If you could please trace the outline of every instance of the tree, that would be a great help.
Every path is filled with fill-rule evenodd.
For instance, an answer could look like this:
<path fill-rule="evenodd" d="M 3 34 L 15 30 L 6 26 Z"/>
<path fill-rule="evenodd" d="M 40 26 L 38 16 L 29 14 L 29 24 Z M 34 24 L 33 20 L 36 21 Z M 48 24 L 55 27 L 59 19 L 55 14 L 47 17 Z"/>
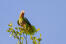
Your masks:
<path fill-rule="evenodd" d="M 27 36 L 30 35 L 30 38 L 33 42 L 33 44 L 40 44 L 41 38 L 41 33 L 39 38 L 38 38 L 33 35 L 36 34 L 40 29 L 41 28 L 36 29 L 35 26 L 34 26 L 30 23 L 26 17 L 24 17 L 24 11 L 21 11 L 20 16 L 17 22 L 18 26 L 19 27 L 13 27 L 13 24 L 12 23 L 8 24 L 9 27 L 7 31 L 8 32 L 10 33 L 10 37 L 14 37 L 14 39 L 18 39 L 18 44 L 23 44 L 23 40 L 25 39 L 26 40 L 26 44 L 27 44 Z M 15 28 L 15 29 L 14 30 L 14 28 Z"/>

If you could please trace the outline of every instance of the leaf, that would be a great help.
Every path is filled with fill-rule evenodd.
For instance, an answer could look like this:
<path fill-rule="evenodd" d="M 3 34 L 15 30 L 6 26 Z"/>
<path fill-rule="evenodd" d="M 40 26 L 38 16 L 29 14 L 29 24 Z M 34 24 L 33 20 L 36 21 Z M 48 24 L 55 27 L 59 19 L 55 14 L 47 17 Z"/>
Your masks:
<path fill-rule="evenodd" d="M 22 40 L 25 40 L 23 39 L 25 38 L 21 37 Z"/>
<path fill-rule="evenodd" d="M 13 29 L 13 28 L 14 27 L 9 28 L 8 32 L 9 31 L 10 33 Z"/>
<path fill-rule="evenodd" d="M 8 37 L 12 37 L 12 33 L 11 35 Z"/>
<path fill-rule="evenodd" d="M 19 39 L 18 35 L 17 38 L 18 39 Z"/>
<path fill-rule="evenodd" d="M 39 28 L 35 31 L 39 31 L 41 29 Z"/>
<path fill-rule="evenodd" d="M 9 29 L 10 33 L 12 29 L 10 27 Z"/>
<path fill-rule="evenodd" d="M 13 37 L 16 38 L 16 36 Z"/>
<path fill-rule="evenodd" d="M 12 32 L 15 33 L 15 30 L 13 28 Z"/>
<path fill-rule="evenodd" d="M 41 35 L 40 33 L 40 37 L 41 39 Z"/>
<path fill-rule="evenodd" d="M 21 27 L 18 27 L 19 30 L 21 30 Z"/>
<path fill-rule="evenodd" d="M 19 36 L 18 32 L 17 35 L 18 36 Z"/>
<path fill-rule="evenodd" d="M 23 30 L 18 33 L 22 34 L 24 31 Z"/>
<path fill-rule="evenodd" d="M 35 30 L 36 29 L 35 26 L 33 26 L 31 27 Z"/>
<path fill-rule="evenodd" d="M 32 35 L 30 35 L 30 39 L 32 39 Z"/>
<path fill-rule="evenodd" d="M 35 26 L 31 26 L 30 29 L 29 31 L 28 29 L 28 31 L 30 35 L 34 35 L 36 31 L 36 30 Z"/>
<path fill-rule="evenodd" d="M 33 40 L 37 40 L 36 37 L 33 37 Z"/>
<path fill-rule="evenodd" d="M 41 41 L 43 39 L 39 38 L 38 37 L 38 41 Z"/>
<path fill-rule="evenodd" d="M 15 27 L 16 30 L 19 28 Z"/>
<path fill-rule="evenodd" d="M 7 30 L 7 32 L 10 32 L 10 30 Z"/>
<path fill-rule="evenodd" d="M 10 28 L 13 29 L 13 27 Z"/>
<path fill-rule="evenodd" d="M 12 24 L 8 24 L 8 26 L 12 27 Z"/>

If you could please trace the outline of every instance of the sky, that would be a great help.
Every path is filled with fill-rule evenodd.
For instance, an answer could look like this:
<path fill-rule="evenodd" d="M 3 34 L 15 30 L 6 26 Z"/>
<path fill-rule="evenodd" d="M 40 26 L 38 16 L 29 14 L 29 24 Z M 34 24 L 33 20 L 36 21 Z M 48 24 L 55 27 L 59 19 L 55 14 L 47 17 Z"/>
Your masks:
<path fill-rule="evenodd" d="M 36 34 L 35 34 L 38 38 L 40 33 L 42 34 L 42 39 L 41 44 L 66 44 L 66 0 L 0 0 L 0 44 L 16 44 L 17 40 L 18 39 L 11 38 L 9 37 L 9 33 L 5 31 L 8 29 L 8 24 L 11 22 L 13 22 L 13 25 L 16 26 L 17 26 L 17 21 L 19 17 L 20 11 L 23 10 L 25 11 L 25 18 L 26 16 L 31 23 L 33 25 L 37 28 L 40 28 L 40 31 Z M 33 43 L 29 40 L 29 36 L 28 39 L 28 43 L 31 44 Z M 25 44 L 25 42 L 23 43 Z"/>

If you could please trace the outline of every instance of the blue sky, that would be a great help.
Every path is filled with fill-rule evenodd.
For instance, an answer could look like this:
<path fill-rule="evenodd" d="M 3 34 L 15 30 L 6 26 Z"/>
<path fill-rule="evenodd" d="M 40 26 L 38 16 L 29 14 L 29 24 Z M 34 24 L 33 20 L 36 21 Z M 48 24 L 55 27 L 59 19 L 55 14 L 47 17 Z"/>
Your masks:
<path fill-rule="evenodd" d="M 17 40 L 9 37 L 9 33 L 5 31 L 8 29 L 8 24 L 11 22 L 13 22 L 14 26 L 16 25 L 17 27 L 17 23 L 16 23 L 18 19 L 20 11 L 23 10 L 25 10 L 25 18 L 26 16 L 31 23 L 32 24 L 37 28 L 40 28 L 40 30 L 36 35 L 39 37 L 40 32 L 42 35 L 42 39 L 41 44 L 66 44 L 66 0 L 0 0 L 0 44 L 16 44 Z M 30 39 L 29 42 L 28 40 L 29 44 L 31 44 Z M 18 11 L 18 15 L 17 13 Z M 20 9 L 17 9 L 18 8 Z"/>

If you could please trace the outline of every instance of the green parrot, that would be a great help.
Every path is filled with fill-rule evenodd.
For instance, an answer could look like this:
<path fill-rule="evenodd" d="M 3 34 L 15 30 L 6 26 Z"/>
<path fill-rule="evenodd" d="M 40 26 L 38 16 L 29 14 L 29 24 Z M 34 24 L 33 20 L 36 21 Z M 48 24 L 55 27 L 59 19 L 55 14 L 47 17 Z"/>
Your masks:
<path fill-rule="evenodd" d="M 30 27 L 31 25 L 27 18 L 25 17 L 24 16 L 24 11 L 21 11 L 19 18 L 18 22 L 17 20 L 18 25 L 22 26 L 28 24 Z"/>
<path fill-rule="evenodd" d="M 35 30 L 36 30 L 34 26 L 32 25 L 31 24 L 27 18 L 25 17 L 24 16 L 24 11 L 25 10 L 21 11 L 18 21 L 17 20 L 18 25 L 27 29 L 30 34 L 31 32 L 31 34 L 35 32 Z"/>

